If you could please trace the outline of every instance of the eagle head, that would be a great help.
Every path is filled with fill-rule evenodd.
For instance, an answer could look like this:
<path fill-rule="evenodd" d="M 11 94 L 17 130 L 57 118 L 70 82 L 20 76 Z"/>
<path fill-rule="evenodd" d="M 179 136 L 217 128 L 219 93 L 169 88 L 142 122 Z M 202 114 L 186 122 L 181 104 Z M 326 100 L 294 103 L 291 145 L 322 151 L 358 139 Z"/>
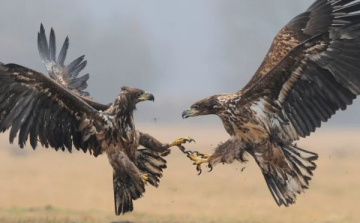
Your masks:
<path fill-rule="evenodd" d="M 140 89 L 128 87 L 122 87 L 121 89 L 121 93 L 119 94 L 123 94 L 127 96 L 131 101 L 135 102 L 135 104 L 142 101 L 155 101 L 155 99 L 154 95 L 148 92 L 146 92 Z"/>
<path fill-rule="evenodd" d="M 114 105 L 114 107 L 118 107 L 122 109 L 124 111 L 133 110 L 137 108 L 135 107 L 138 102 L 147 101 L 154 101 L 154 95 L 150 93 L 144 91 L 140 89 L 127 87 L 122 87 L 119 95 L 116 99 Z"/>
<path fill-rule="evenodd" d="M 146 92 L 140 89 L 127 87 L 123 87 L 122 86 L 120 95 L 126 96 L 127 100 L 131 101 L 135 104 L 142 101 L 153 101 L 155 100 L 154 95 L 148 92 Z"/>
<path fill-rule="evenodd" d="M 214 95 L 214 96 L 209 97 L 201 100 L 193 104 L 190 108 L 186 110 L 182 113 L 182 117 L 185 118 L 203 115 L 218 114 L 216 113 L 220 112 L 223 107 L 221 102 L 219 99 L 218 95 Z"/>

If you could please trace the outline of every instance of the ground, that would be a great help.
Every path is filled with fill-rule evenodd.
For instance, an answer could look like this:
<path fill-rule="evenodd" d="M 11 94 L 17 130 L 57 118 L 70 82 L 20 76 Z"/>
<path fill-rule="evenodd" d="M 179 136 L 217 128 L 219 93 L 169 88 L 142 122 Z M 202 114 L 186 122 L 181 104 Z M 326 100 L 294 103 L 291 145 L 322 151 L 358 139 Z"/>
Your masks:
<path fill-rule="evenodd" d="M 9 145 L 6 133 L 0 136 L 0 222 L 34 222 L 39 223 L 52 222 L 76 222 L 87 223 L 94 222 L 179 223 L 206 222 L 227 223 L 237 222 L 244 223 L 280 223 L 284 222 L 301 223 L 340 223 L 357 222 L 360 217 L 360 161 L 360 129 L 333 129 L 329 127 L 321 129 L 310 137 L 299 142 L 299 147 L 319 153 L 318 166 L 309 189 L 305 194 L 299 196 L 296 204 L 288 208 L 278 207 L 271 196 L 260 171 L 252 159 L 246 164 L 219 165 L 210 173 L 205 172 L 198 177 L 194 165 L 176 149 L 167 157 L 168 165 L 159 188 L 148 187 L 144 197 L 134 202 L 135 209 L 133 213 L 118 217 L 114 215 L 112 183 L 112 171 L 105 156 L 96 158 L 81 152 L 66 153 L 40 148 L 34 151 L 29 147 L 22 150 L 16 145 Z M 221 141 L 226 140 L 227 136 L 221 126 L 205 126 L 201 127 L 187 126 L 167 126 L 158 124 L 142 125 L 137 127 L 168 143 L 179 136 L 192 136 L 198 143 L 186 146 L 189 149 L 210 152 Z"/>

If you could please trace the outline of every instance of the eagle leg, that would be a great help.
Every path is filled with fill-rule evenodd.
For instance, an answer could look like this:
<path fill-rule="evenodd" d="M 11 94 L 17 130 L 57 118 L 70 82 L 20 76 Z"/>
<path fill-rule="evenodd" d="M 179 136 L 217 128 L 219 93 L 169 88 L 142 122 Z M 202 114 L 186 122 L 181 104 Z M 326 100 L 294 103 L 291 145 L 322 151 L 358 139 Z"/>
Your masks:
<path fill-rule="evenodd" d="M 169 144 L 169 147 L 177 146 L 183 153 L 186 153 L 185 147 L 181 144 L 188 143 L 194 142 L 195 144 L 195 140 L 190 137 L 182 137 L 178 139 Z"/>
<path fill-rule="evenodd" d="M 201 153 L 197 151 L 186 151 L 187 157 L 194 162 L 193 165 L 196 165 L 196 170 L 198 171 L 198 175 L 199 175 L 203 172 L 202 171 L 201 165 L 205 163 L 207 163 L 208 163 L 208 168 L 211 169 L 207 172 L 211 172 L 213 170 L 213 166 L 208 162 L 208 160 L 211 155 L 206 153 Z"/>

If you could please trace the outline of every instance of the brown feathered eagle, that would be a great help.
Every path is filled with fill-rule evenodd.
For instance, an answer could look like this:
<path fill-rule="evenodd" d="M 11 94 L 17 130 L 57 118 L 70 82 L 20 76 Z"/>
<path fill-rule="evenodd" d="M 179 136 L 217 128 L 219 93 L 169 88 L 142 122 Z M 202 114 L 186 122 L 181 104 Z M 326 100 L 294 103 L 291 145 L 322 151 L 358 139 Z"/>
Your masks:
<path fill-rule="evenodd" d="M 147 134 L 136 130 L 133 115 L 137 103 L 149 100 L 154 102 L 154 96 L 142 90 L 123 86 L 120 93 L 112 105 L 103 105 L 90 98 L 88 93 L 84 91 L 87 86 L 88 74 L 78 77 L 79 73 L 86 67 L 83 55 L 66 66 L 64 63 L 69 45 L 69 41 L 67 37 L 56 59 L 56 45 L 54 29 L 51 29 L 49 43 L 42 25 L 38 34 L 38 47 L 43 62 L 51 78 L 39 72 L 14 64 L 0 64 L 0 130 L 3 132 L 10 128 L 9 139 L 12 144 L 17 134 L 19 147 L 23 148 L 28 140 L 33 149 L 37 148 L 38 142 L 44 147 L 49 147 L 71 152 L 73 147 L 96 156 L 106 153 L 113 170 L 113 180 L 115 207 L 115 211 L 117 215 L 133 211 L 133 200 L 140 198 L 145 191 L 145 185 L 148 181 L 152 185 L 157 187 L 163 170 L 166 166 L 166 162 L 161 156 L 169 153 L 169 147 L 178 146 L 183 149 L 181 144 L 192 140 L 188 138 L 181 138 L 169 144 L 164 144 Z M 140 145 L 146 148 L 138 149 Z"/>
<path fill-rule="evenodd" d="M 244 154 L 250 154 L 259 166 L 263 174 L 268 187 L 277 204 L 287 206 L 294 203 L 296 199 L 296 194 L 302 193 L 308 186 L 316 166 L 314 162 L 318 158 L 317 154 L 297 147 L 295 143 L 299 138 L 308 136 L 329 119 L 340 109 L 345 110 L 360 93 L 360 2 L 352 0 L 318 0 L 309 7 L 307 11 L 295 17 L 277 34 L 268 53 L 263 62 L 250 81 L 242 90 L 234 93 L 214 95 L 194 103 L 191 107 L 182 114 L 184 118 L 196 116 L 214 114 L 220 117 L 226 130 L 231 137 L 225 142 L 220 144 L 211 155 L 197 152 L 187 152 L 199 171 L 202 163 L 207 163 L 210 168 L 219 163 L 231 163 L 236 160 L 241 162 L 245 161 Z"/>

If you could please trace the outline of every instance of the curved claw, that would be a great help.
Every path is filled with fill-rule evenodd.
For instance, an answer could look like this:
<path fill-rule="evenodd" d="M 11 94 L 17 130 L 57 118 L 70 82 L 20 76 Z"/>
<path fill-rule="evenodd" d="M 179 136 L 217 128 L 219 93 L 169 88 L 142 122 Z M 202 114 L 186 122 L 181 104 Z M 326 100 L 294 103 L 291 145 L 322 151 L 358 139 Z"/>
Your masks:
<path fill-rule="evenodd" d="M 208 163 L 208 160 L 211 155 L 206 153 L 201 153 L 197 151 L 183 151 L 192 162 L 193 160 L 193 165 L 196 165 L 196 170 L 198 171 L 198 175 L 201 175 L 202 171 L 201 165 L 205 163 Z M 208 164 L 207 167 L 211 169 L 207 172 L 211 172 L 213 168 L 211 164 Z"/>
<path fill-rule="evenodd" d="M 196 168 L 198 172 L 198 175 L 201 175 L 202 174 L 201 163 L 199 166 L 198 164 Z M 210 163 L 206 166 L 210 169 L 209 170 L 208 172 L 212 172 L 213 168 L 213 167 Z"/>
<path fill-rule="evenodd" d="M 202 174 L 202 170 L 199 164 L 196 169 L 197 169 L 198 173 L 197 175 L 201 175 Z"/>
<path fill-rule="evenodd" d="M 191 143 L 192 142 L 196 143 L 196 142 L 193 138 L 189 137 L 183 137 L 182 139 L 181 137 L 182 143 L 187 143 L 185 142 Z"/>
<path fill-rule="evenodd" d="M 179 148 L 183 153 L 187 154 L 186 151 L 185 147 L 182 144 L 194 142 L 195 144 L 195 140 L 190 137 L 182 137 L 178 139 L 169 144 L 169 147 L 171 147 L 175 146 Z"/>
<path fill-rule="evenodd" d="M 189 142 L 187 143 L 195 142 L 195 140 L 190 137 L 182 137 L 178 139 L 169 144 L 171 148 L 173 146 L 178 146 L 178 147 L 182 146 L 182 144 Z"/>

